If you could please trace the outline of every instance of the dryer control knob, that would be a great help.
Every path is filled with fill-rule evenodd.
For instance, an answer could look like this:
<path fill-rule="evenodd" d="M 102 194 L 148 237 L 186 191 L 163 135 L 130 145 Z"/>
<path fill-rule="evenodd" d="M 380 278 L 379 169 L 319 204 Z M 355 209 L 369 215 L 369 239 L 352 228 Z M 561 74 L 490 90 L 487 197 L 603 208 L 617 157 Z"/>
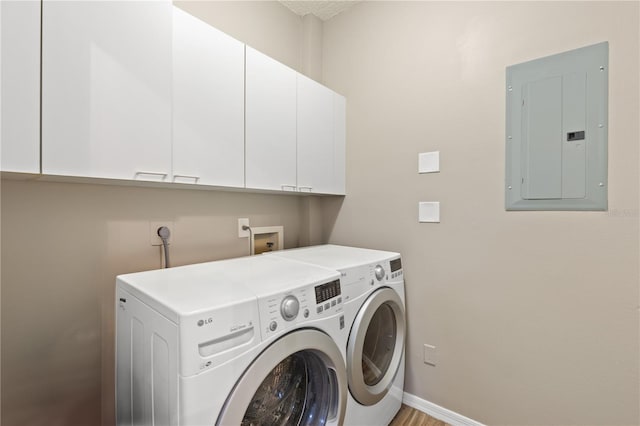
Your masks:
<path fill-rule="evenodd" d="M 290 321 L 296 318 L 298 314 L 299 310 L 299 302 L 297 298 L 293 295 L 289 295 L 284 298 L 281 304 L 281 315 L 286 321 Z"/>
<path fill-rule="evenodd" d="M 375 270 L 375 275 L 377 280 L 380 281 L 384 278 L 385 274 L 385 272 L 384 268 L 380 265 L 376 265 Z"/>

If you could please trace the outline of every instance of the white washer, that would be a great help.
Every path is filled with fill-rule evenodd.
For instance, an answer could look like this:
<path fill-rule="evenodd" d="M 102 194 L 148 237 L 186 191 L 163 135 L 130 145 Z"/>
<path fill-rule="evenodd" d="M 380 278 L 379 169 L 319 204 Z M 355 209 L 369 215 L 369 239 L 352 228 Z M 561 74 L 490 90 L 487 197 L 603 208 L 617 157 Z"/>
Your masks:
<path fill-rule="evenodd" d="M 343 424 L 348 393 L 345 366 L 345 345 L 348 331 L 344 323 L 344 311 L 340 293 L 340 274 L 335 271 L 268 256 L 258 256 L 124 275 L 117 277 L 116 296 L 117 323 L 116 352 L 117 425 L 174 425 L 191 426 L 204 425 Z"/>
<path fill-rule="evenodd" d="M 405 361 L 404 348 L 406 329 L 404 280 L 400 254 L 389 252 L 333 245 L 324 245 L 269 253 L 270 255 L 335 269 L 340 272 L 347 324 L 350 329 L 346 350 L 349 393 L 345 425 L 387 425 L 393 418 L 401 406 L 403 394 Z"/>

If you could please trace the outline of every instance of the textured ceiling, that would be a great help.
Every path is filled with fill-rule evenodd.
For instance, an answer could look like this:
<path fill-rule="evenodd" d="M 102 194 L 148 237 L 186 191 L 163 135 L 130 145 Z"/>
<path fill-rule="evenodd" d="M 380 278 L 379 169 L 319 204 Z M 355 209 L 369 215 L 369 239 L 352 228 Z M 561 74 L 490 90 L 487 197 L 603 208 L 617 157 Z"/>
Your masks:
<path fill-rule="evenodd" d="M 303 0 L 293 1 L 279 0 L 281 4 L 282 4 L 300 16 L 304 16 L 308 14 L 312 14 L 324 21 L 328 20 L 359 2 L 360 1 L 323 1 Z"/>

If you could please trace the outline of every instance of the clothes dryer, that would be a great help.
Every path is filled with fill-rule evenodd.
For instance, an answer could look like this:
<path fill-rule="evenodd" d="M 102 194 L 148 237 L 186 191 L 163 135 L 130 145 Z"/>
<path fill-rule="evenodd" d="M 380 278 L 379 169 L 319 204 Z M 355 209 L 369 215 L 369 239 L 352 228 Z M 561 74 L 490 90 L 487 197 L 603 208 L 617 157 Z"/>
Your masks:
<path fill-rule="evenodd" d="M 348 392 L 345 367 L 345 343 L 348 332 L 344 324 L 343 303 L 336 302 L 341 295 L 340 274 L 335 271 L 276 258 L 256 256 L 125 275 L 117 277 L 116 294 L 117 325 L 116 358 L 117 425 L 179 425 L 186 426 L 209 425 L 343 425 Z"/>
<path fill-rule="evenodd" d="M 404 352 L 406 330 L 404 281 L 401 256 L 397 253 L 333 245 L 324 245 L 290 250 L 273 252 L 268 255 L 334 269 L 340 272 L 344 299 L 346 320 L 350 331 L 346 348 L 347 370 L 349 393 L 345 425 L 387 425 L 393 418 L 401 406 L 403 395 L 405 359 Z"/>

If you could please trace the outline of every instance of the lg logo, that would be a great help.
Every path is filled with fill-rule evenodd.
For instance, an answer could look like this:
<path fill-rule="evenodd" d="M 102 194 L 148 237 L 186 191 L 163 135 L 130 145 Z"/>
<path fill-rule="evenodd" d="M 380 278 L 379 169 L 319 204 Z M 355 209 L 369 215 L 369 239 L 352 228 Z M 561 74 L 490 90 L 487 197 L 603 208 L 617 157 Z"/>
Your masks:
<path fill-rule="evenodd" d="M 210 318 L 204 319 L 200 319 L 197 324 L 200 327 L 206 324 L 210 324 L 214 321 L 213 320 L 210 316 Z"/>

